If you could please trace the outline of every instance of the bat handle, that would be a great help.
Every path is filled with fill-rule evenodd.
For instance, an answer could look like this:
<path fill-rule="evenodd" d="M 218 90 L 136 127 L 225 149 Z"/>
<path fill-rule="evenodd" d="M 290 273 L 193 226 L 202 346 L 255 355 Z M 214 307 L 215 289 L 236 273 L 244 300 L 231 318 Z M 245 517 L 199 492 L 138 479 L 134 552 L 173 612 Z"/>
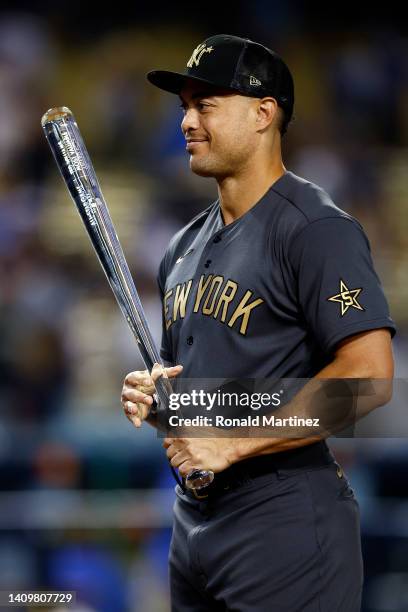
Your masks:
<path fill-rule="evenodd" d="M 214 472 L 211 470 L 206 470 L 194 469 L 190 471 L 185 480 L 185 486 L 190 490 L 199 490 L 205 488 L 213 482 L 214 478 Z M 157 380 L 155 384 L 156 392 L 160 402 L 165 406 L 168 406 L 168 402 L 170 395 L 172 392 L 172 387 L 167 375 L 162 375 Z"/>

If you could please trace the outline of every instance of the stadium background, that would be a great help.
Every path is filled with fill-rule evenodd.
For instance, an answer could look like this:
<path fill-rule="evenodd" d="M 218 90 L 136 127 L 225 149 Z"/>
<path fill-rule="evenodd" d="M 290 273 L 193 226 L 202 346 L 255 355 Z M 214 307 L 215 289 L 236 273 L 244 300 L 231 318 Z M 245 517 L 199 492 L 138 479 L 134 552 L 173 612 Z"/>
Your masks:
<path fill-rule="evenodd" d="M 248 36 L 277 50 L 291 67 L 296 82 L 296 118 L 283 142 L 286 167 L 322 185 L 340 206 L 358 218 L 365 227 L 398 330 L 394 345 L 399 379 L 408 378 L 408 37 L 398 12 L 351 7 L 332 14 L 311 3 L 252 1 L 221 5 L 213 2 L 134 5 L 115 3 L 115 11 L 77 2 L 2 2 L 0 22 L 0 589 L 75 589 L 78 594 L 78 612 L 161 612 L 167 610 L 166 556 L 170 530 L 173 483 L 158 440 L 148 426 L 136 433 L 122 413 L 119 398 L 123 375 L 141 365 L 136 347 L 120 314 L 56 168 L 40 128 L 40 116 L 51 106 L 66 105 L 74 111 L 90 152 L 157 340 L 160 335 L 160 310 L 155 281 L 157 267 L 171 234 L 215 197 L 214 183 L 191 175 L 179 125 L 181 114 L 177 98 L 160 92 L 145 82 L 145 72 L 156 67 L 181 68 L 201 39 L 219 32 Z M 350 477 L 361 503 L 366 579 L 363 612 L 406 612 L 408 608 L 408 443 L 404 437 L 380 437 L 376 439 L 334 440 L 332 445 Z M 384 419 L 393 423 L 394 431 L 406 431 L 405 397 L 402 392 L 400 412 L 387 406 Z"/>

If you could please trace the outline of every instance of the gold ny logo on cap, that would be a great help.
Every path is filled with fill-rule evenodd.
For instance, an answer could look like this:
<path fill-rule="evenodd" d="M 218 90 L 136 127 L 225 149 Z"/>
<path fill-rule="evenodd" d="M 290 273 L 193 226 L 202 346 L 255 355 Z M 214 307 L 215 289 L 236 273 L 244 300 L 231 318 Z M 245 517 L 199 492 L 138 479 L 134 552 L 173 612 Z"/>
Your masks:
<path fill-rule="evenodd" d="M 202 56 L 205 53 L 209 53 L 213 51 L 215 49 L 212 47 L 206 47 L 206 43 L 202 43 L 196 47 L 193 52 L 188 62 L 187 63 L 187 67 L 192 68 L 194 64 L 198 66 Z"/>

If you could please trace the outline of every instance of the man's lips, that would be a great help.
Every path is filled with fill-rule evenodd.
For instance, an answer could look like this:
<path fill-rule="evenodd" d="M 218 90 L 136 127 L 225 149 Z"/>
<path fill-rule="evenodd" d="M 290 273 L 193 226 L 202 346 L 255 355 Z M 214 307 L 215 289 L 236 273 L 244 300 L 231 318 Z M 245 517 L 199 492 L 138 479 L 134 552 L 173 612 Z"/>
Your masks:
<path fill-rule="evenodd" d="M 201 139 L 197 138 L 195 139 L 187 139 L 186 150 L 189 151 L 201 143 L 206 142 L 207 142 L 207 139 Z"/>

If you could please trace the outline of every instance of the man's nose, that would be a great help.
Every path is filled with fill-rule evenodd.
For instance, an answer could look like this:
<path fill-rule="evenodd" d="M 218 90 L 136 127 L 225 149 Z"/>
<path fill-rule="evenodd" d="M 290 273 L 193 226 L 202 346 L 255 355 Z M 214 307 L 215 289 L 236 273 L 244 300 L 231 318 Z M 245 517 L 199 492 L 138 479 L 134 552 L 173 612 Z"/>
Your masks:
<path fill-rule="evenodd" d="M 183 119 L 181 123 L 181 129 L 185 135 L 190 130 L 198 129 L 199 125 L 199 119 L 198 112 L 194 108 L 186 109 Z"/>

